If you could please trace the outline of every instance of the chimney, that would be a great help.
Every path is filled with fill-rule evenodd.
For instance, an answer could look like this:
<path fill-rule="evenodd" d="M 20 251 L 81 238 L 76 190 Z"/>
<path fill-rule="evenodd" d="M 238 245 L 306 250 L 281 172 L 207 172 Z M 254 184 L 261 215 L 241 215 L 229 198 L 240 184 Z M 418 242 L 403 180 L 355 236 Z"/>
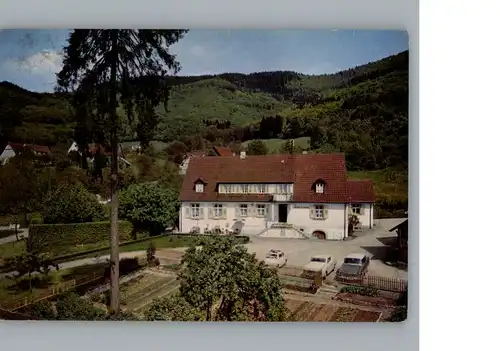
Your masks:
<path fill-rule="evenodd" d="M 240 159 L 246 159 L 246 152 L 245 151 L 241 151 L 240 154 Z"/>

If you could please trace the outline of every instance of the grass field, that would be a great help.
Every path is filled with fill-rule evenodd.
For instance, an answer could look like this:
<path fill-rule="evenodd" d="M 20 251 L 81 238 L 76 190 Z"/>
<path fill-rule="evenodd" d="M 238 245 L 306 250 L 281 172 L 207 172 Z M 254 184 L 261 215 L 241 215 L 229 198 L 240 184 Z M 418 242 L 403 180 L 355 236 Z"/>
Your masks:
<path fill-rule="evenodd" d="M 120 246 L 120 252 L 129 252 L 146 250 L 149 246 L 151 242 L 154 243 L 157 249 L 164 248 L 188 247 L 196 242 L 197 238 L 189 237 L 172 237 L 164 236 L 162 237 L 152 238 L 141 242 Z M 81 245 L 68 248 L 67 254 L 82 252 L 82 255 L 74 255 L 64 261 L 82 259 L 102 255 L 109 254 L 109 243 L 108 240 L 86 245 Z M 21 241 L 13 242 L 0 245 L 0 265 L 2 265 L 3 259 L 21 254 L 26 251 L 25 241 Z M 85 251 L 97 249 L 102 247 L 102 250 L 96 251 L 86 254 Z"/>
<path fill-rule="evenodd" d="M 283 145 L 283 144 L 288 141 L 284 139 L 265 139 L 261 140 L 263 141 L 267 148 L 269 153 L 278 153 Z M 298 138 L 294 139 L 295 144 L 297 147 L 301 147 L 303 149 L 308 149 L 310 145 L 309 143 L 310 141 L 310 137 L 300 137 L 302 138 Z M 251 141 L 246 141 L 242 144 L 245 149 L 250 142 Z"/>
<path fill-rule="evenodd" d="M 388 170 L 378 170 L 374 171 L 348 171 L 348 178 L 353 179 L 373 179 L 374 189 L 377 200 L 386 200 L 391 199 L 392 201 L 397 200 L 407 200 L 408 196 L 408 187 L 407 172 Z"/>

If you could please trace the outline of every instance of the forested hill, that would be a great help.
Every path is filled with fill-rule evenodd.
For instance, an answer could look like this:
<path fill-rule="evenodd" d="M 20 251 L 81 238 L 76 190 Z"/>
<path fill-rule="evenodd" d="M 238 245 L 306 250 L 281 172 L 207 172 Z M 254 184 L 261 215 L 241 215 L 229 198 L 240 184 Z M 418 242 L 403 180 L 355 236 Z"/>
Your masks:
<path fill-rule="evenodd" d="M 374 62 L 330 75 L 309 76 L 287 71 L 265 72 L 249 74 L 227 73 L 213 76 L 175 77 L 168 78 L 172 87 L 167 114 L 163 106 L 157 108 L 161 117 L 156 139 L 167 142 L 181 139 L 189 145 L 189 136 L 202 136 L 213 143 L 224 144 L 255 139 L 311 137 L 311 148 L 321 150 L 334 150 L 347 152 L 348 166 L 360 169 L 374 169 L 407 164 L 408 122 L 408 51 L 399 54 Z M 0 87 L 0 144 L 4 144 L 7 140 L 52 145 L 69 140 L 72 136 L 73 123 L 71 110 L 66 100 L 55 94 L 40 94 L 27 91 L 8 82 L 1 82 Z M 123 140 L 133 140 L 135 136 L 129 131 L 123 130 Z"/>

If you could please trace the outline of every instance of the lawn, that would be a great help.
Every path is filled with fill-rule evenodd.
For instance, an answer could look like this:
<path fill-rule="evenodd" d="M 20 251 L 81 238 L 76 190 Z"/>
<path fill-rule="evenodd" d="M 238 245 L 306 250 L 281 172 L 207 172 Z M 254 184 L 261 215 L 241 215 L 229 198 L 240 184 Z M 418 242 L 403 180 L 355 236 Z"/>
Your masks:
<path fill-rule="evenodd" d="M 26 245 L 24 240 L 19 240 L 21 241 L 15 241 L 8 243 L 7 243 L 0 245 L 0 263 L 1 265 L 2 261 L 8 257 L 10 257 L 18 255 L 26 251 Z"/>
<path fill-rule="evenodd" d="M 278 153 L 285 142 L 289 141 L 288 140 L 282 139 L 262 139 L 267 148 L 269 153 Z M 303 149 L 309 149 L 310 145 L 309 143 L 310 141 L 310 137 L 302 137 L 294 139 L 295 145 L 302 148 Z M 247 141 L 242 144 L 244 146 L 242 147 L 247 147 L 250 141 Z"/>
<path fill-rule="evenodd" d="M 45 292 L 53 286 L 72 280 L 78 277 L 87 276 L 93 273 L 99 274 L 103 274 L 108 264 L 106 263 L 100 263 L 98 264 L 94 264 L 59 270 L 52 270 L 46 278 L 38 274 L 33 276 L 32 277 L 31 284 L 33 288 L 32 295 L 35 298 Z M 9 278 L 0 279 L 0 303 L 10 301 L 23 299 L 30 296 L 29 287 L 29 280 L 27 276 L 17 282 L 13 279 Z"/>

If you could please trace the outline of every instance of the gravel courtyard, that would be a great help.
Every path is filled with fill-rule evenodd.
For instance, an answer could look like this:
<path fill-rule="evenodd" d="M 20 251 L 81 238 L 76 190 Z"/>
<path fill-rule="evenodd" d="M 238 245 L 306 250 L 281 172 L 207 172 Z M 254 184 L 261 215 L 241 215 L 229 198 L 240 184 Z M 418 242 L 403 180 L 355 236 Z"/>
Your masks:
<path fill-rule="evenodd" d="M 368 273 L 371 275 L 398 278 L 401 279 L 408 279 L 408 271 L 389 266 L 380 260 L 380 258 L 386 249 L 385 243 L 395 238 L 397 234 L 388 232 L 390 229 L 405 219 L 381 219 L 375 221 L 376 226 L 372 229 L 362 233 L 357 237 L 351 240 L 345 241 L 330 241 L 310 239 L 292 239 L 251 237 L 251 242 L 246 245 L 250 252 L 254 252 L 259 259 L 264 259 L 264 258 L 269 249 L 278 249 L 284 251 L 288 257 L 288 265 L 301 267 L 307 264 L 311 256 L 318 254 L 326 254 L 331 255 L 339 262 L 338 267 L 345 256 L 351 253 L 368 253 L 372 260 L 369 267 Z M 178 249 L 158 250 L 158 253 L 162 252 L 168 255 L 168 252 L 183 252 L 185 248 Z"/>
<path fill-rule="evenodd" d="M 251 243 L 246 245 L 251 252 L 255 252 L 258 258 L 263 259 L 269 249 L 278 249 L 284 251 L 288 257 L 288 265 L 295 266 L 303 266 L 307 264 L 311 256 L 318 254 L 325 254 L 332 255 L 339 263 L 337 267 L 346 255 L 353 253 L 367 253 L 372 259 L 368 272 L 371 275 L 408 279 L 408 272 L 397 268 L 393 267 L 387 265 L 379 259 L 386 248 L 384 243 L 396 237 L 396 233 L 390 233 L 389 229 L 403 221 L 403 219 L 384 219 L 375 221 L 377 225 L 374 229 L 361 233 L 359 237 L 346 241 L 332 241 L 300 239 L 264 238 L 256 237 L 251 237 Z"/>

